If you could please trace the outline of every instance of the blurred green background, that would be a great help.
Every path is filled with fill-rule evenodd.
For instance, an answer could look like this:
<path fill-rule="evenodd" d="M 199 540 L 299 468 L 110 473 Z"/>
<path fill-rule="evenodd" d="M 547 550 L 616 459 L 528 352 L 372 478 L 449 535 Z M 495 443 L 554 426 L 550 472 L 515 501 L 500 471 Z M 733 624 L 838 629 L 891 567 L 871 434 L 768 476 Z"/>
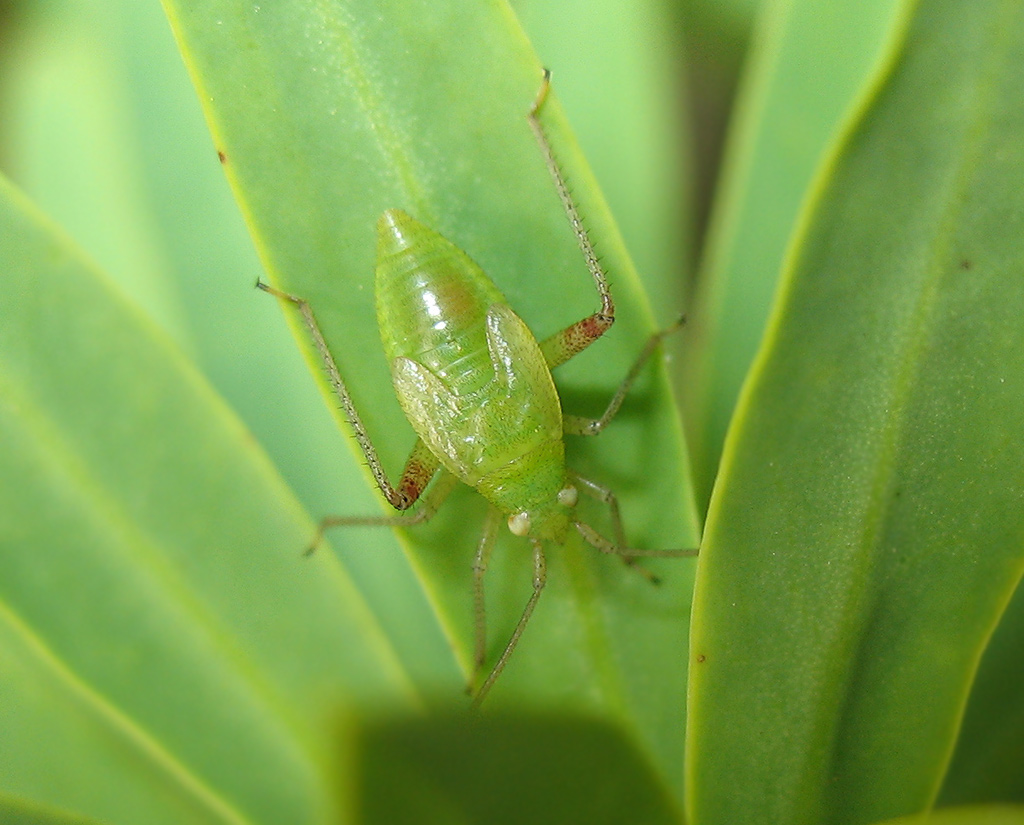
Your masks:
<path fill-rule="evenodd" d="M 1024 563 L 1022 196 L 1024 10 L 1012 0 L 676 0 L 452 3 L 282 0 L 2 0 L 0 7 L 0 823 L 406 822 L 871 823 L 951 805 L 935 822 L 1021 823 L 1024 794 L 1024 707 L 1020 665 L 1024 607 L 1012 597 Z M 394 399 L 371 308 L 375 220 L 383 208 L 403 207 L 469 252 L 541 338 L 594 311 L 593 288 L 524 117 L 545 65 L 555 85 L 543 122 L 610 278 L 620 314 L 605 340 L 555 374 L 567 413 L 598 415 L 648 335 L 685 311 L 687 319 L 601 438 L 567 445 L 570 465 L 619 494 L 629 540 L 642 548 L 701 547 L 700 560 L 652 559 L 659 588 L 577 541 L 549 550 L 549 584 L 520 646 L 478 718 L 466 714 L 473 636 L 471 563 L 485 509 L 465 488 L 423 529 L 336 531 L 312 559 L 301 555 L 322 515 L 381 513 L 381 503 L 297 318 L 252 287 L 260 277 L 310 300 L 389 471 L 397 474 L 413 436 Z M 489 657 L 495 659 L 529 595 L 530 555 L 505 536 L 487 578 Z M 607 514 L 588 502 L 587 518 L 607 531 Z"/>

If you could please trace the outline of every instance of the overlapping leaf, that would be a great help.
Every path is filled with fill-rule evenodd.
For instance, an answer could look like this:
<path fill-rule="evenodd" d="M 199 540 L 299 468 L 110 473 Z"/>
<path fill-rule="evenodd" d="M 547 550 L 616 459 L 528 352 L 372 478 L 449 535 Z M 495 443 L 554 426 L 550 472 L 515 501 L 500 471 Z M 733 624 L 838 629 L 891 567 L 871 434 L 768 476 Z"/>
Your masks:
<path fill-rule="evenodd" d="M 3 787 L 11 793 L 115 822 L 313 821 L 338 806 L 332 773 L 334 720 L 344 707 L 369 698 L 407 708 L 412 689 L 381 631 L 337 561 L 328 555 L 303 565 L 295 552 L 312 527 L 246 432 L 191 367 L 5 183 L 0 191 L 0 262 L 5 284 L 0 331 L 0 440 L 3 446 L 0 551 L 0 731 L 5 753 Z"/>
<path fill-rule="evenodd" d="M 467 251 L 488 272 L 540 337 L 593 310 L 593 288 L 524 117 L 541 79 L 539 68 L 508 9 L 350 3 L 325 8 L 300 2 L 257 6 L 228 2 L 192 4 L 166 3 L 230 178 L 272 280 L 310 302 L 387 466 L 396 474 L 414 439 L 395 401 L 375 328 L 372 287 L 376 218 L 384 208 L 402 207 Z M 632 719 L 676 777 L 681 756 L 683 659 L 671 655 L 685 645 L 688 564 L 669 564 L 668 587 L 653 591 L 640 576 L 623 576 L 621 566 L 574 545 L 550 552 L 550 584 L 521 648 L 493 698 L 520 685 L 530 693 L 579 701 Z M 570 453 L 577 467 L 614 487 L 622 496 L 630 539 L 642 546 L 693 546 L 693 512 L 679 486 L 680 436 L 663 385 L 645 382 L 614 433 Z M 652 327 L 628 259 L 553 101 L 544 114 L 591 230 L 614 277 L 620 320 L 601 358 L 568 369 L 567 409 L 599 411 Z M 472 496 L 459 494 L 431 527 L 409 534 L 412 564 L 423 578 L 464 668 L 471 648 L 470 560 L 483 510 Z M 492 651 L 511 629 L 529 592 L 529 554 L 512 542 L 500 553 L 490 577 Z M 365 532 L 331 539 L 348 555 L 376 540 Z M 645 687 L 655 677 L 666 687 L 652 695 Z M 595 522 L 607 518 L 595 507 Z"/>
<path fill-rule="evenodd" d="M 795 249 L 785 290 L 761 360 L 742 400 L 711 509 L 695 604 L 688 763 L 691 814 L 696 822 L 861 822 L 923 810 L 936 798 L 979 658 L 1024 568 L 1024 403 L 1024 246 L 1021 232 L 1024 110 L 1020 95 L 1024 18 L 1017 2 L 938 0 L 917 6 L 900 61 L 820 182 L 820 192 Z"/>

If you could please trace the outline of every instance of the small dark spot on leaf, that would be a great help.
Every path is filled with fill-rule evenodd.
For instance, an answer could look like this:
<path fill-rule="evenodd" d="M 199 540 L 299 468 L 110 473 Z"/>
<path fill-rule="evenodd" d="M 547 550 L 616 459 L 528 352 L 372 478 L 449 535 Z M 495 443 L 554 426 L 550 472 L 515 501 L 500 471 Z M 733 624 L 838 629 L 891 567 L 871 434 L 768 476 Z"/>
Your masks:
<path fill-rule="evenodd" d="M 221 164 L 225 164 L 227 161 L 227 155 L 222 151 L 218 149 L 217 155 L 218 153 L 218 158 Z"/>
<path fill-rule="evenodd" d="M 696 661 L 698 664 L 706 662 L 706 658 L 707 658 L 705 654 L 698 654 L 696 657 Z"/>
<path fill-rule="evenodd" d="M 972 262 L 968 259 L 962 259 L 960 262 L 960 268 L 963 270 L 970 270 L 972 267 Z"/>

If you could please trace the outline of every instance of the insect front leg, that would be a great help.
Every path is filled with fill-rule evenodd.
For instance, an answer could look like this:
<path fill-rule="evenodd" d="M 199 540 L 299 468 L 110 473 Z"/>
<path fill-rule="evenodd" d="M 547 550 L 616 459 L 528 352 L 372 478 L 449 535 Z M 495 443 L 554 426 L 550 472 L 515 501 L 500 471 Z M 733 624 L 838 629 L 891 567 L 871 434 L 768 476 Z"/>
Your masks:
<path fill-rule="evenodd" d="M 626 545 L 625 533 L 617 497 L 610 489 L 598 483 L 583 477 L 574 471 L 568 470 L 568 475 L 586 495 L 607 505 L 610 513 L 615 539 L 615 546 L 623 549 Z"/>
<path fill-rule="evenodd" d="M 584 493 L 608 506 L 611 518 L 615 542 L 610 541 L 588 525 L 580 521 L 575 522 L 576 528 L 590 545 L 604 553 L 618 555 L 625 564 L 645 577 L 653 584 L 660 584 L 660 578 L 638 562 L 638 556 L 655 557 L 697 556 L 697 550 L 639 550 L 628 548 L 617 497 L 611 489 L 584 477 L 573 471 L 569 471 L 570 477 Z"/>
<path fill-rule="evenodd" d="M 541 542 L 536 539 L 531 539 L 534 560 L 533 591 L 514 631 L 500 657 L 473 698 L 472 706 L 477 709 L 506 665 L 520 638 L 535 608 L 546 581 L 546 562 Z"/>
<path fill-rule="evenodd" d="M 699 553 L 699 549 L 666 549 L 651 550 L 619 546 L 602 535 L 584 522 L 576 521 L 574 525 L 586 541 L 596 549 L 607 554 L 632 557 L 696 557 Z"/>
<path fill-rule="evenodd" d="M 597 435 L 606 427 L 618 412 L 629 391 L 647 362 L 663 338 L 678 330 L 685 322 L 685 317 L 680 317 L 675 323 L 651 336 L 610 401 L 605 411 L 600 418 L 595 419 L 571 415 L 563 416 L 563 427 L 566 434 L 577 435 Z"/>

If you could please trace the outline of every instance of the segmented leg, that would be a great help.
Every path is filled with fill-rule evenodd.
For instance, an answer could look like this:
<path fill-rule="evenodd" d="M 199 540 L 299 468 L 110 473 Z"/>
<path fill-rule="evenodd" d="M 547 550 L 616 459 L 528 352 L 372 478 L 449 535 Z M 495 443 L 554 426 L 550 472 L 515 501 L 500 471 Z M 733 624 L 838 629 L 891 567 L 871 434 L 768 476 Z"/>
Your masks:
<path fill-rule="evenodd" d="M 600 337 L 615 321 L 615 309 L 605 273 L 596 255 L 569 189 L 539 118 L 539 113 L 547 97 L 550 87 L 550 71 L 545 69 L 542 83 L 528 115 L 528 121 L 542 152 L 544 159 L 585 260 L 601 299 L 601 310 L 581 320 L 541 342 L 540 346 L 549 368 L 553 368 L 572 358 Z"/>
<path fill-rule="evenodd" d="M 679 556 L 696 555 L 697 551 L 678 550 L 658 551 L 633 551 L 627 547 L 624 528 L 617 497 L 611 489 L 584 477 L 573 471 L 569 471 L 569 476 L 584 493 L 608 506 L 610 513 L 615 539 L 614 543 L 606 539 L 584 523 L 576 521 L 576 527 L 590 544 L 603 552 L 620 556 L 625 564 L 648 579 L 653 584 L 660 584 L 660 578 L 638 562 L 638 556 Z"/>
<path fill-rule="evenodd" d="M 563 415 L 563 429 L 566 434 L 577 435 L 596 435 L 606 427 L 617 413 L 631 388 L 648 360 L 662 339 L 679 329 L 685 322 L 685 317 L 681 317 L 673 324 L 651 336 L 610 401 L 603 415 L 597 419 L 571 415 Z"/>
<path fill-rule="evenodd" d="M 510 639 L 501 655 L 484 682 L 473 698 L 472 706 L 477 709 L 506 665 L 520 638 L 535 608 L 546 581 L 546 563 L 541 542 L 536 539 L 531 539 L 534 555 L 533 591 Z"/>
<path fill-rule="evenodd" d="M 474 647 L 474 668 L 468 687 L 470 693 L 477 682 L 485 664 L 486 653 L 486 620 L 484 594 L 484 578 L 497 536 L 501 518 L 500 510 L 492 506 L 488 510 L 483 530 L 473 565 L 474 619 L 475 642 Z"/>
<path fill-rule="evenodd" d="M 619 545 L 603 536 L 584 522 L 578 520 L 573 522 L 577 530 L 591 546 L 603 553 L 626 557 L 696 557 L 699 553 L 699 549 L 683 549 L 651 550 L 625 547 Z"/>
<path fill-rule="evenodd" d="M 608 506 L 610 512 L 615 539 L 617 547 L 626 547 L 625 533 L 617 498 L 610 489 L 598 483 L 583 477 L 574 471 L 569 470 L 568 475 L 585 494 L 596 500 L 600 501 Z"/>
<path fill-rule="evenodd" d="M 305 300 L 277 289 L 257 280 L 258 288 L 276 297 L 293 303 L 298 309 L 327 371 L 330 383 L 340 403 L 378 486 L 388 501 L 395 509 L 403 511 L 409 508 L 420 496 L 440 466 L 440 462 L 430 451 L 422 441 L 418 439 L 411 452 L 397 487 L 392 485 L 365 428 L 323 336 L 310 306 Z"/>
<path fill-rule="evenodd" d="M 412 515 L 378 516 L 329 516 L 322 519 L 313 542 L 307 550 L 306 555 L 312 554 L 320 544 L 327 529 L 343 526 L 360 526 L 405 527 L 428 522 L 436 513 L 439 507 L 458 483 L 457 477 L 446 471 L 441 471 L 435 484 L 422 498 L 419 508 Z"/>

